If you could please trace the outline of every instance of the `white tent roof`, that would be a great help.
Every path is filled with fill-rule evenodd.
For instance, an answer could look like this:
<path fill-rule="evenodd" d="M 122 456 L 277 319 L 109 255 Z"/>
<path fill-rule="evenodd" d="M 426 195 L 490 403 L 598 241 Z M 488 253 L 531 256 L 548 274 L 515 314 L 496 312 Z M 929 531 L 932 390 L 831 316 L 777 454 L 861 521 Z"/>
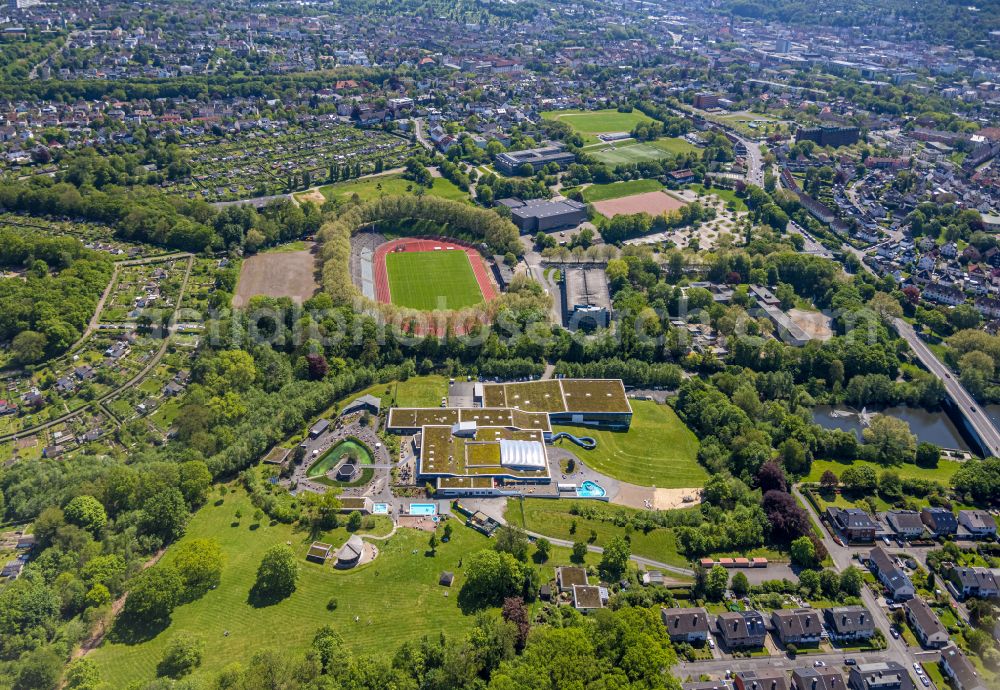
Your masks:
<path fill-rule="evenodd" d="M 546 466 L 546 456 L 544 446 L 540 441 L 507 440 L 500 440 L 501 466 L 508 467 L 543 470 Z"/>

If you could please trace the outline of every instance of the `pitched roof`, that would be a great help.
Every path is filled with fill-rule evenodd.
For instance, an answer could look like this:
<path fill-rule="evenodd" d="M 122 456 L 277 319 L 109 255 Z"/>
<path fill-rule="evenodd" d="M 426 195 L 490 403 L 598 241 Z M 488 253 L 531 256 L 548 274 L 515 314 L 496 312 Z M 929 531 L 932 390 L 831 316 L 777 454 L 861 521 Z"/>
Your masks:
<path fill-rule="evenodd" d="M 690 633 L 703 632 L 707 633 L 709 628 L 707 611 L 703 608 L 680 608 L 672 609 L 662 608 L 661 617 L 669 635 L 685 635 Z"/>

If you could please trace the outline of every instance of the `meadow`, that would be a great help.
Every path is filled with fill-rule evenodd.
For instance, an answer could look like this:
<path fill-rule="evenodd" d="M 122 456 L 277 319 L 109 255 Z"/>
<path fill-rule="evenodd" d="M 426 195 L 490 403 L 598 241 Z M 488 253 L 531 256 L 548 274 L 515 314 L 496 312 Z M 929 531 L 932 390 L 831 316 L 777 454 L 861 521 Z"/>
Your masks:
<path fill-rule="evenodd" d="M 617 479 L 639 485 L 663 488 L 693 488 L 703 486 L 708 477 L 707 471 L 697 462 L 698 442 L 695 436 L 676 415 L 672 408 L 649 401 L 632 400 L 633 420 L 628 432 L 587 429 L 585 434 L 598 440 L 594 450 L 585 450 L 566 440 L 557 441 L 556 445 L 570 451 L 590 468 Z M 553 432 L 582 433 L 578 427 L 553 426 Z"/>
<path fill-rule="evenodd" d="M 350 201 L 356 193 L 360 201 L 364 202 L 391 195 L 415 194 L 420 185 L 398 174 L 389 174 L 336 183 L 321 187 L 317 190 L 296 195 L 299 201 L 316 200 L 315 191 L 319 192 L 326 201 Z M 423 189 L 426 194 L 456 201 L 468 201 L 469 195 L 450 181 L 441 177 L 433 179 L 432 187 Z"/>

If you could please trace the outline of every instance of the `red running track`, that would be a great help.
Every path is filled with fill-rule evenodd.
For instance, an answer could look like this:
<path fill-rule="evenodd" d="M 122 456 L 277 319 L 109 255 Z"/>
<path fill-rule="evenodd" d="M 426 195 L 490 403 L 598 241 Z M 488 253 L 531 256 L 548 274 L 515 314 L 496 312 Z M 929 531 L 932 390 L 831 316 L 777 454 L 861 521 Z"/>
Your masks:
<path fill-rule="evenodd" d="M 441 250 L 464 250 L 468 256 L 479 287 L 485 300 L 490 301 L 498 297 L 498 291 L 491 278 L 482 256 L 476 249 L 466 243 L 444 238 L 403 238 L 387 242 L 376 248 L 373 258 L 374 281 L 377 301 L 384 303 L 392 303 L 388 277 L 386 257 L 391 252 L 397 251 L 418 252 Z"/>

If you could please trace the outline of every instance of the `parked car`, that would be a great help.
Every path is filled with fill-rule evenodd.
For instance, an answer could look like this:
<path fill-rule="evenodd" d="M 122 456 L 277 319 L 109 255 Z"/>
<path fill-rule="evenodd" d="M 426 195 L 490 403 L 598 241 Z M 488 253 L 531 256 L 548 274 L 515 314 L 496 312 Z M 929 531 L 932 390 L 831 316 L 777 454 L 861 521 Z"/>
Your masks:
<path fill-rule="evenodd" d="M 857 665 L 857 663 L 856 659 L 852 658 L 845 658 L 844 663 L 845 665 L 849 666 L 853 666 Z"/>
<path fill-rule="evenodd" d="M 894 639 L 898 639 L 900 635 L 900 634 L 897 628 L 893 627 L 889 629 L 892 636 Z"/>

